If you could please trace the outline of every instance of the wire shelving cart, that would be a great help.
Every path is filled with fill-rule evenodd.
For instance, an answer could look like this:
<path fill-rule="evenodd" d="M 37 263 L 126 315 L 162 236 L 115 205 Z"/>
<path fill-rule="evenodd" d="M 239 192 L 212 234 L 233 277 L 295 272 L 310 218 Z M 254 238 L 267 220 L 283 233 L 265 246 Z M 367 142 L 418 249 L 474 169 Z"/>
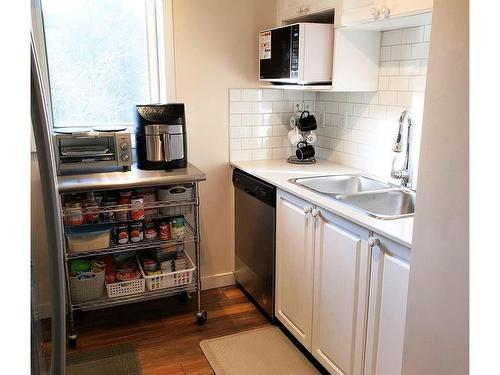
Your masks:
<path fill-rule="evenodd" d="M 200 202 L 198 181 L 184 182 L 182 185 L 191 187 L 189 196 L 185 196 L 178 200 L 157 200 L 153 202 L 142 202 L 141 208 L 150 213 L 148 218 L 157 222 L 181 214 L 185 218 L 184 236 L 180 238 L 161 239 L 160 237 L 122 244 L 111 240 L 109 247 L 88 251 L 75 252 L 70 250 L 66 240 L 64 250 L 69 328 L 68 336 L 70 348 L 76 348 L 78 336 L 75 325 L 75 314 L 79 312 L 157 299 L 179 294 L 183 294 L 185 298 L 190 298 L 191 293 L 196 293 L 196 306 L 195 317 L 198 324 L 204 324 L 207 319 L 206 311 L 202 310 L 201 303 L 200 259 L 201 255 L 200 240 Z M 107 291 L 107 284 L 102 295 L 97 298 L 86 300 L 73 300 L 70 279 L 70 262 L 79 259 L 86 259 L 123 253 L 138 254 L 142 251 L 155 249 L 171 245 L 182 245 L 184 249 L 188 244 L 194 244 L 194 263 L 185 249 L 187 269 L 172 272 L 166 275 L 169 279 L 169 283 L 153 282 L 144 273 L 139 264 L 142 275 L 142 284 L 137 282 L 134 290 L 129 293 L 110 295 Z M 81 212 L 84 217 L 88 215 L 99 215 L 99 223 L 82 224 L 77 227 L 84 227 L 88 225 L 101 225 L 108 228 L 125 223 L 118 220 L 118 213 L 129 213 L 137 209 L 137 205 L 130 203 L 104 206 L 81 208 Z M 70 229 L 74 227 L 66 219 L 72 214 L 71 209 L 63 204 L 76 192 L 60 192 L 63 225 L 65 237 Z M 128 187 L 108 189 L 91 189 L 78 191 L 79 194 L 91 193 L 108 194 Z M 170 185 L 167 181 L 165 185 L 144 186 L 155 189 L 155 195 L 160 188 Z M 145 287 L 145 279 L 149 279 L 148 288 Z M 132 188 L 145 187 L 136 185 Z M 155 280 L 162 278 L 159 275 Z M 110 217 L 114 220 L 104 219 Z M 126 222 L 132 221 L 127 218 Z"/>

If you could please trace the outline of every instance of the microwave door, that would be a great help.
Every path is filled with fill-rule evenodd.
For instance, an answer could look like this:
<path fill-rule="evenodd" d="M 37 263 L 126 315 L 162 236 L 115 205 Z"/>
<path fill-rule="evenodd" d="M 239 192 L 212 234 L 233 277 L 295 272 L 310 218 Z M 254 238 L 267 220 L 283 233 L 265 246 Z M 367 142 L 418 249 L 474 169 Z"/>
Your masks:
<path fill-rule="evenodd" d="M 265 80 L 280 79 L 290 79 L 290 63 L 291 55 L 290 57 L 291 45 L 291 26 L 270 30 L 271 36 L 270 54 L 268 53 L 260 56 L 260 78 Z"/>

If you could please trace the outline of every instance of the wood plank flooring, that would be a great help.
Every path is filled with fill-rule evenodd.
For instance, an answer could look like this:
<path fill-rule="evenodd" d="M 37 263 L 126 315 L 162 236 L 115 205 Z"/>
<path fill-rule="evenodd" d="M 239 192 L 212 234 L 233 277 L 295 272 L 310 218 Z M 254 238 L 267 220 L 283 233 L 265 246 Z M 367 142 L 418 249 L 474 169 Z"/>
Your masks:
<path fill-rule="evenodd" d="M 213 373 L 198 344 L 202 340 L 226 335 L 268 325 L 270 324 L 236 286 L 203 291 L 202 296 L 202 306 L 208 313 L 208 319 L 204 326 L 198 326 L 194 319 L 195 297 L 186 303 L 177 297 L 94 311 L 84 313 L 82 319 L 77 321 L 78 339 L 78 347 L 75 351 L 68 348 L 68 353 L 89 350 L 124 343 L 134 343 L 142 367 L 143 375 L 173 374 L 205 375 Z M 44 337 L 50 337 L 50 323 L 44 325 Z M 50 352 L 50 342 L 45 342 L 45 349 Z"/>

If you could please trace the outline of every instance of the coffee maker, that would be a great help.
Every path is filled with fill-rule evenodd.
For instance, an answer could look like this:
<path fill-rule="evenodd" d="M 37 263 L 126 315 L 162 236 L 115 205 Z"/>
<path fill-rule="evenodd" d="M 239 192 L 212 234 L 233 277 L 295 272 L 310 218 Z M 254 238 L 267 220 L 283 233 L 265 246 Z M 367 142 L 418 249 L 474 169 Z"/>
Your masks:
<path fill-rule="evenodd" d="M 170 104 L 159 104 L 137 105 L 135 116 L 135 129 L 137 160 L 138 169 L 153 170 L 161 169 L 168 170 L 187 167 L 186 133 L 184 104 L 180 103 L 172 103 Z"/>

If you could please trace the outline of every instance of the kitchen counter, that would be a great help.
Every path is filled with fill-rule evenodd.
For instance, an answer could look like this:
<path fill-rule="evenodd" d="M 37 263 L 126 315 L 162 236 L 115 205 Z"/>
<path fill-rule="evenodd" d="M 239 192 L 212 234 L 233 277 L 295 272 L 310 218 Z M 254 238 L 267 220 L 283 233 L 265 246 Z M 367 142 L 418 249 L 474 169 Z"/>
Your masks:
<path fill-rule="evenodd" d="M 60 193 L 66 193 L 93 190 L 120 189 L 124 188 L 143 187 L 184 183 L 202 181 L 206 180 L 206 175 L 196 167 L 188 163 L 187 167 L 168 171 L 162 170 L 141 170 L 137 168 L 136 164 L 133 164 L 131 171 L 127 172 L 118 171 L 99 173 L 81 174 L 58 176 L 58 187 Z"/>
<path fill-rule="evenodd" d="M 384 220 L 376 219 L 349 206 L 341 202 L 291 183 L 288 180 L 292 178 L 334 174 L 353 173 L 358 173 L 369 174 L 359 170 L 332 162 L 323 160 L 319 160 L 316 164 L 310 165 L 300 165 L 287 163 L 285 160 L 266 160 L 262 161 L 243 161 L 231 162 L 231 165 L 240 169 L 277 187 L 347 219 L 351 221 L 397 242 L 406 247 L 411 247 L 414 217 L 389 220 Z"/>

